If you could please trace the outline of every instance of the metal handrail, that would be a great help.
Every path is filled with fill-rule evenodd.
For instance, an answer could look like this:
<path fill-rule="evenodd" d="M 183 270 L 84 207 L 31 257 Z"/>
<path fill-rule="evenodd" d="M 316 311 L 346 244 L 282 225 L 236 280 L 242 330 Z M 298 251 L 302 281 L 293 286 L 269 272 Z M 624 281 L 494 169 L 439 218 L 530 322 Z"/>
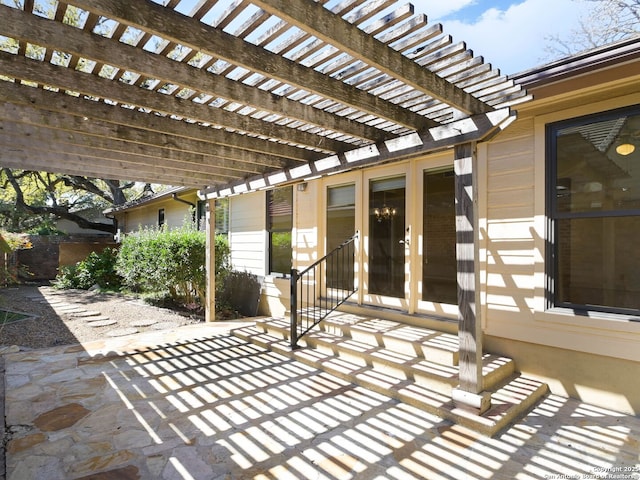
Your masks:
<path fill-rule="evenodd" d="M 359 231 L 322 258 L 300 272 L 296 269 L 291 270 L 290 344 L 292 349 L 297 348 L 298 341 L 352 295 L 357 291 L 355 280 L 355 243 L 359 237 Z"/>

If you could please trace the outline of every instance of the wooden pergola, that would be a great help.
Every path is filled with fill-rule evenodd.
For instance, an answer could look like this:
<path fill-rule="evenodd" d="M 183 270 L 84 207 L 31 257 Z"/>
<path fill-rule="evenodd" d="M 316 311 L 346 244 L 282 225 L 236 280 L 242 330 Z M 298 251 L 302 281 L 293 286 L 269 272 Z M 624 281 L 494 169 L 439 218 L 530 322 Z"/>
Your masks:
<path fill-rule="evenodd" d="M 210 199 L 301 180 L 381 162 L 390 162 L 456 146 L 457 192 L 468 197 L 473 188 L 474 143 L 486 139 L 515 119 L 510 107 L 530 99 L 525 91 L 461 43 L 454 43 L 439 24 L 429 25 L 425 16 L 393 0 L 131 0 L 74 0 L 69 3 L 50 0 L 21 0 L 18 7 L 0 6 L 0 162 L 0 166 L 195 187 Z M 458 259 L 462 279 L 461 312 L 466 312 L 474 294 L 474 233 L 459 236 L 459 247 L 471 248 Z M 459 214 L 473 227 L 473 198 L 459 200 Z M 479 324 L 461 319 L 461 336 L 477 338 Z M 476 380 L 481 348 L 470 347 Z M 476 383 L 466 390 L 479 390 Z"/>

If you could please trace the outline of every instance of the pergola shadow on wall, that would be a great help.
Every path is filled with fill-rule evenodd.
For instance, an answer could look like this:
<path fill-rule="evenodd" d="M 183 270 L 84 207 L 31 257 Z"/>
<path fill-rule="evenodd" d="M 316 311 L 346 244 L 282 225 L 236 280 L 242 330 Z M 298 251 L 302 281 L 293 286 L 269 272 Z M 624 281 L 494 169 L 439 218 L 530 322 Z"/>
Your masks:
<path fill-rule="evenodd" d="M 462 330 L 479 328 L 476 322 L 463 326 L 473 312 L 476 238 L 473 210 L 474 143 L 485 140 L 515 119 L 510 107 L 530 99 L 524 90 L 461 43 L 455 43 L 439 24 L 432 25 L 410 5 L 384 0 L 168 0 L 124 2 L 117 0 L 74 0 L 70 3 L 47 0 L 25 0 L 0 4 L 0 166 L 142 181 L 200 188 L 203 196 L 212 199 L 383 162 L 392 162 L 455 146 L 459 226 L 458 242 L 465 245 L 458 263 Z M 467 346 L 476 368 L 480 347 Z"/>

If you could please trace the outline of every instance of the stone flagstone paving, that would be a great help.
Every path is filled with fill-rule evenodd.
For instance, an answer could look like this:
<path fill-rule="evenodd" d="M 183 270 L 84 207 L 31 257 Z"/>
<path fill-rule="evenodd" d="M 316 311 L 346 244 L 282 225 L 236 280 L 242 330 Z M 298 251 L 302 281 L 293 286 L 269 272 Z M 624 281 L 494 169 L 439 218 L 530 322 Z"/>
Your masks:
<path fill-rule="evenodd" d="M 640 479 L 640 419 L 551 395 L 519 423 L 491 440 L 409 406 L 372 392 L 228 335 L 229 323 L 197 325 L 88 343 L 5 355 L 6 415 L 7 431 L 6 460 L 7 480 L 247 479 L 268 480 L 305 479 L 323 480 L 362 479 L 540 479 L 563 478 Z"/>
<path fill-rule="evenodd" d="M 112 326 L 117 326 L 118 322 L 109 318 L 108 316 L 104 316 L 98 311 L 87 310 L 84 306 L 69 302 L 63 298 L 64 292 L 59 291 L 47 288 L 44 288 L 41 292 L 27 296 L 34 301 L 51 306 L 56 313 L 85 320 L 93 328 L 100 328 Z M 135 334 L 139 331 L 134 327 L 142 327 L 151 326 L 159 322 L 153 319 L 142 318 L 130 323 L 130 328 L 114 328 L 105 332 L 106 337 L 116 337 Z M 174 324 L 159 325 L 159 329 L 171 328 L 177 326 Z"/>

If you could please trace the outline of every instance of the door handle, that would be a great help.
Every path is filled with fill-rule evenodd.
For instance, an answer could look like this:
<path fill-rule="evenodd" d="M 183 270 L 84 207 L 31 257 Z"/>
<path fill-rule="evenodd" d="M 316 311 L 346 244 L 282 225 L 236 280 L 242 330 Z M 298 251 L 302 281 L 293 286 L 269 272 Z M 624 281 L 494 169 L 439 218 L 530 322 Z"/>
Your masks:
<path fill-rule="evenodd" d="M 406 246 L 410 246 L 411 242 L 410 229 L 410 227 L 407 227 L 406 230 L 406 235 L 404 240 L 400 240 L 399 243 L 404 245 Z"/>

